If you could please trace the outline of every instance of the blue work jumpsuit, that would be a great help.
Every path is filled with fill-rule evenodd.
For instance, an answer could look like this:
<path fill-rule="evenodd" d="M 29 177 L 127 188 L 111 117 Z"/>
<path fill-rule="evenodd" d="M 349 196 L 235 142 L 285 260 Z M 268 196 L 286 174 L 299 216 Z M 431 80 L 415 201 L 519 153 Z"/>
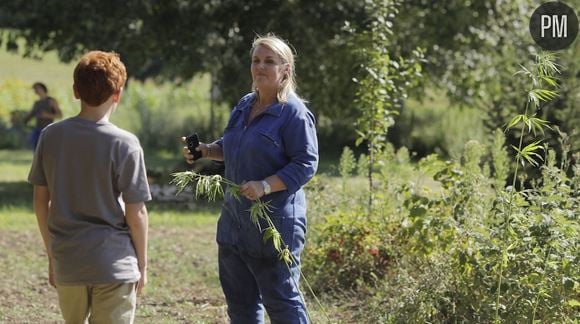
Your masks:
<path fill-rule="evenodd" d="M 244 323 L 264 323 L 264 306 L 273 323 L 308 323 L 306 310 L 296 285 L 299 278 L 300 254 L 304 246 L 306 226 L 306 201 L 302 186 L 312 178 L 316 171 L 318 163 L 318 147 L 314 117 L 301 100 L 291 93 L 286 103 L 275 102 L 247 125 L 246 122 L 256 95 L 252 93 L 243 97 L 233 110 L 222 137 L 217 143 L 223 148 L 226 178 L 238 184 L 248 181 L 260 181 L 275 174 L 285 183 L 287 190 L 276 192 L 262 197 L 262 201 L 270 201 L 272 207 L 271 218 L 298 263 L 292 265 L 290 272 L 284 262 L 280 261 L 271 241 L 264 243 L 262 234 L 257 226 L 250 221 L 249 210 L 252 202 L 243 197 L 238 201 L 226 192 L 217 231 L 217 240 L 219 248 L 219 270 L 220 280 L 228 306 L 228 314 L 233 324 Z M 262 222 L 262 229 L 267 228 L 266 224 Z"/>

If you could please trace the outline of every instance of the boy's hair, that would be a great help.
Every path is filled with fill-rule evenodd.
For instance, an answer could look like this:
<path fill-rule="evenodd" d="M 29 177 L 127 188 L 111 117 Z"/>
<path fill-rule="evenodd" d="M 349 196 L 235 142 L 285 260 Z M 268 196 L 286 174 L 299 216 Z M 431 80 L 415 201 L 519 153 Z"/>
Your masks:
<path fill-rule="evenodd" d="M 120 91 L 123 87 L 126 81 L 127 76 L 126 69 L 118 54 L 114 52 L 92 51 L 82 56 L 74 71 L 74 87 L 80 99 L 87 104 L 94 107 L 103 104 L 112 95 Z"/>
<path fill-rule="evenodd" d="M 32 87 L 33 89 L 40 88 L 46 93 L 48 92 L 48 90 L 45 84 L 41 82 L 38 82 L 34 83 Z"/>

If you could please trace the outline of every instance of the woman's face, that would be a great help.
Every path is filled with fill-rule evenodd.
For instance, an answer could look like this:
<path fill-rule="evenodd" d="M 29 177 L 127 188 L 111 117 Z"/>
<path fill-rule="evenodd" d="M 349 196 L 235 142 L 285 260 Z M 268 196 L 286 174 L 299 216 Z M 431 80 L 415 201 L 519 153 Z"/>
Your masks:
<path fill-rule="evenodd" d="M 264 46 L 257 46 L 254 50 L 252 54 L 251 75 L 254 83 L 258 89 L 264 91 L 273 90 L 277 90 L 288 71 L 288 64 L 283 62 L 278 55 L 268 48 Z"/>

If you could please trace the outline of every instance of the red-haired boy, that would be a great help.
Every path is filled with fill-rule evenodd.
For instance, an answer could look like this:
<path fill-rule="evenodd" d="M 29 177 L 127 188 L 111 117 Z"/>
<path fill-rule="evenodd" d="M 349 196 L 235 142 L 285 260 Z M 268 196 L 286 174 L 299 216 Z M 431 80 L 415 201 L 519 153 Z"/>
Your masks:
<path fill-rule="evenodd" d="M 81 101 L 81 110 L 78 115 L 46 127 L 42 132 L 28 179 L 34 186 L 34 208 L 49 260 L 49 283 L 57 288 L 61 311 L 66 323 L 132 323 L 134 319 L 137 293 L 141 292 L 146 282 L 148 217 L 144 202 L 151 200 L 142 149 L 135 135 L 118 128 L 108 121 L 119 103 L 127 76 L 125 67 L 116 53 L 93 51 L 82 56 L 74 71 L 74 96 Z"/>

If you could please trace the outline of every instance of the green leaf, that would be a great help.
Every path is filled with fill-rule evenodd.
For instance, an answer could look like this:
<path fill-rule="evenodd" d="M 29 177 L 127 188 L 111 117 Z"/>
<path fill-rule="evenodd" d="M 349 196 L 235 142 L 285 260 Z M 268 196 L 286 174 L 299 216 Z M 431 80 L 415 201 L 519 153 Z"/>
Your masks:
<path fill-rule="evenodd" d="M 289 247 L 287 247 L 282 250 L 281 250 L 279 254 L 279 258 L 280 260 L 285 262 L 285 264 L 290 265 L 292 264 L 292 261 L 290 252 L 288 248 Z"/>
<path fill-rule="evenodd" d="M 540 131 L 543 135 L 544 133 L 544 128 L 552 129 L 550 126 L 548 121 L 539 118 L 533 117 L 528 119 L 530 120 L 529 121 L 533 128 L 532 128 L 534 135 L 536 135 L 536 131 Z"/>
<path fill-rule="evenodd" d="M 567 303 L 569 306 L 576 307 L 580 307 L 580 301 L 576 299 L 570 299 L 572 300 L 568 300 Z"/>
<path fill-rule="evenodd" d="M 506 130 L 508 130 L 515 126 L 516 125 L 523 119 L 524 115 L 522 114 L 518 115 L 516 115 L 508 124 L 506 127 Z"/>
<path fill-rule="evenodd" d="M 543 75 L 540 76 L 541 80 L 542 80 L 551 86 L 556 87 L 557 87 L 557 83 L 555 78 L 549 76 Z"/>
<path fill-rule="evenodd" d="M 184 172 L 177 172 L 170 175 L 173 177 L 169 184 L 174 184 L 177 188 L 178 190 L 176 194 L 180 194 L 191 182 L 193 182 L 195 175 L 196 174 L 190 171 L 186 171 Z"/>
<path fill-rule="evenodd" d="M 528 127 L 528 132 L 531 131 L 531 125 L 529 121 L 529 119 L 526 115 L 522 115 L 522 121 L 526 127 L 527 125 Z"/>
<path fill-rule="evenodd" d="M 555 91 L 544 89 L 533 89 L 535 90 L 530 91 L 534 93 L 536 97 L 542 101 L 549 101 L 557 97 L 558 93 Z"/>
<path fill-rule="evenodd" d="M 239 186 L 235 185 L 229 185 L 229 191 L 232 196 L 239 202 L 241 201 L 241 197 L 240 190 Z"/>
<path fill-rule="evenodd" d="M 272 234 L 272 239 L 273 245 L 276 251 L 280 251 L 281 250 L 282 240 L 280 232 L 275 229 L 273 229 Z"/>
<path fill-rule="evenodd" d="M 268 242 L 268 240 L 272 238 L 273 236 L 274 229 L 271 227 L 267 227 L 269 228 L 265 229 L 263 236 L 263 242 L 264 244 Z"/>
<path fill-rule="evenodd" d="M 536 167 L 540 165 L 535 159 L 543 160 L 542 156 L 535 152 L 538 150 L 544 150 L 544 146 L 540 146 L 541 141 L 537 141 L 529 144 L 520 150 L 520 149 L 512 145 L 512 148 L 517 152 L 517 156 L 521 159 L 522 166 L 524 160 Z"/>

